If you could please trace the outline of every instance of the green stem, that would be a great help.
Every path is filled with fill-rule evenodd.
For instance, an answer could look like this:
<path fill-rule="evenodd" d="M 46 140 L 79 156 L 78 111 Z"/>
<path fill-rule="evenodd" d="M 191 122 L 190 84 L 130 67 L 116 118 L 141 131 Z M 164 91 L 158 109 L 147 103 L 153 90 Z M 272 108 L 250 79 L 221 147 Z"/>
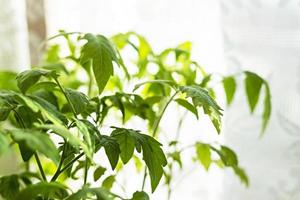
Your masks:
<path fill-rule="evenodd" d="M 46 176 L 42 167 L 42 165 L 37 153 L 35 151 L 34 155 L 39 169 L 42 177 L 45 182 L 47 182 L 47 180 Z"/>
<path fill-rule="evenodd" d="M 86 157 L 85 162 L 84 175 L 84 181 L 83 186 L 85 186 L 87 182 L 88 170 L 88 161 Z"/>
<path fill-rule="evenodd" d="M 70 167 L 78 160 L 84 155 L 84 152 L 81 153 L 68 163 L 60 170 L 60 174 L 66 170 Z"/>
<path fill-rule="evenodd" d="M 65 154 L 67 146 L 66 140 L 63 146 L 62 156 L 61 157 L 60 162 L 54 175 L 51 180 L 51 182 L 57 181 L 56 180 L 60 174 L 60 171 L 63 164 L 65 158 Z"/>
<path fill-rule="evenodd" d="M 55 81 L 59 87 L 61 91 L 64 95 L 66 99 L 67 100 L 69 105 L 70 105 L 72 111 L 75 118 L 77 119 L 77 115 L 74 107 L 72 103 L 71 102 L 70 98 L 69 97 L 66 93 L 64 89 L 60 83 L 57 78 L 54 78 Z"/>
<path fill-rule="evenodd" d="M 178 93 L 178 91 L 176 91 L 170 98 L 167 102 L 163 108 L 162 112 L 161 113 L 157 119 L 154 124 L 154 128 L 153 130 L 152 137 L 156 137 L 157 131 L 162 118 L 167 108 L 174 98 Z M 143 180 L 142 185 L 142 191 L 144 190 L 146 178 L 147 178 L 147 168 L 145 167 Z"/>

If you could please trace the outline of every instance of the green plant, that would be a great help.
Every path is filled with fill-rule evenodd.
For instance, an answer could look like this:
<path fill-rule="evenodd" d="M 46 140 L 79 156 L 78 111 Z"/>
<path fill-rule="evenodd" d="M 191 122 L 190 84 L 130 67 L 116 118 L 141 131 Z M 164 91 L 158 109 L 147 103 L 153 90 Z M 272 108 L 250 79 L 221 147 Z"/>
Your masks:
<path fill-rule="evenodd" d="M 220 83 L 224 89 L 228 106 L 232 101 L 237 88 L 236 77 L 244 78 L 246 94 L 251 113 L 253 112 L 258 102 L 262 88 L 264 88 L 264 107 L 262 117 L 262 133 L 266 127 L 271 113 L 270 91 L 267 82 L 256 74 L 248 71 L 228 76 L 207 74 L 201 66 L 191 59 L 191 45 L 188 41 L 173 48 L 168 48 L 158 54 L 154 53 L 149 43 L 141 36 L 132 32 L 114 35 L 110 40 L 101 35 L 77 33 L 66 33 L 61 30 L 60 34 L 49 39 L 44 61 L 40 66 L 22 72 L 17 75 L 12 72 L 0 72 L 0 79 L 0 145 L 0 155 L 11 148 L 17 148 L 24 163 L 21 173 L 0 177 L 0 195 L 6 199 L 114 199 L 127 199 L 112 192 L 112 187 L 123 166 L 133 159 L 137 169 L 144 168 L 142 185 L 132 196 L 131 200 L 145 200 L 149 199 L 145 186 L 145 182 L 149 175 L 151 184 L 151 192 L 155 191 L 163 176 L 168 190 L 168 199 L 173 191 L 171 187 L 173 170 L 176 164 L 179 168 L 185 167 L 180 157 L 182 152 L 190 148 L 195 148 L 194 156 L 207 171 L 212 163 L 222 167 L 231 168 L 244 184 L 248 186 L 248 177 L 239 165 L 237 155 L 229 147 L 219 144 L 211 144 L 199 141 L 187 146 L 183 147 L 178 138 L 184 117 L 179 121 L 177 135 L 163 145 L 158 141 L 160 137 L 160 122 L 171 103 L 175 103 L 182 109 L 193 114 L 197 119 L 201 115 L 208 116 L 217 132 L 220 133 L 222 110 L 215 100 L 217 95 L 214 86 Z M 109 167 L 95 161 L 95 154 L 103 150 L 114 172 L 106 176 Z M 121 55 L 128 50 L 134 52 L 135 57 L 133 63 L 126 64 Z M 77 191 L 71 191 L 70 181 L 78 179 L 79 174 L 83 187 Z M 145 124 L 143 131 L 126 128 L 138 119 Z M 101 180 L 101 187 L 93 187 L 87 176 L 93 172 L 94 183 Z M 55 41 L 62 38 L 64 42 L 59 45 Z M 151 71 L 148 67 L 154 67 L 155 71 Z"/>

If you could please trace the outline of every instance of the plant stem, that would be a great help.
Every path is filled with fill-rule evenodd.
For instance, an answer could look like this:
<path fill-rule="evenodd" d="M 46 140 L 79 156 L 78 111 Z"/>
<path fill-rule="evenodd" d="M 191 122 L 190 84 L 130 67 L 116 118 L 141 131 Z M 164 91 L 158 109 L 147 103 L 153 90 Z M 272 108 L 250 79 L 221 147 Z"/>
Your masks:
<path fill-rule="evenodd" d="M 83 186 L 85 186 L 87 182 L 88 170 L 88 161 L 86 157 L 85 162 L 84 175 L 84 181 Z"/>
<path fill-rule="evenodd" d="M 176 95 L 177 95 L 178 91 L 176 91 L 170 98 L 167 102 L 163 108 L 162 112 L 161 113 L 157 119 L 154 124 L 154 128 L 153 130 L 152 137 L 156 137 L 157 131 L 161 120 L 167 108 Z M 146 178 L 147 178 L 147 167 L 145 167 L 143 180 L 142 185 L 142 191 L 144 190 Z"/>
<path fill-rule="evenodd" d="M 65 157 L 65 153 L 67 146 L 66 140 L 63 146 L 63 149 L 61 158 L 59 164 L 55 173 L 51 180 L 51 182 L 53 182 L 57 179 L 60 174 L 60 171 L 64 161 Z"/>
<path fill-rule="evenodd" d="M 70 105 L 72 111 L 75 118 L 77 119 L 77 117 L 75 109 L 69 97 L 66 93 L 64 89 L 60 83 L 57 78 L 54 78 L 55 81 L 64 95 L 66 99 L 67 100 L 69 105 Z"/>
<path fill-rule="evenodd" d="M 84 155 L 84 152 L 81 153 L 68 163 L 60 170 L 60 175 L 63 171 L 67 170 L 71 165 L 72 167 L 72 163 L 73 164 Z"/>
<path fill-rule="evenodd" d="M 42 167 L 42 165 L 37 153 L 35 151 L 34 155 L 39 169 L 42 177 L 44 181 L 48 182 L 47 181 L 47 180 L 46 176 Z"/>

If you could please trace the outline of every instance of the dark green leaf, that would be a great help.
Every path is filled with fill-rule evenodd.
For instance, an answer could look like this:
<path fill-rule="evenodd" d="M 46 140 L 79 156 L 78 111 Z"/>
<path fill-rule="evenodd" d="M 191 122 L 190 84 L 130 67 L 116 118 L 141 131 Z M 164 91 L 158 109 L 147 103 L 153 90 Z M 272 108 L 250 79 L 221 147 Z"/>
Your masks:
<path fill-rule="evenodd" d="M 66 88 L 65 90 L 66 94 L 71 102 L 72 105 L 71 105 L 74 109 L 76 113 L 77 114 L 81 114 L 86 108 L 88 104 L 89 103 L 88 98 L 85 94 L 82 93 L 72 89 Z"/>
<path fill-rule="evenodd" d="M 28 70 L 24 71 L 17 75 L 17 84 L 22 93 L 26 93 L 27 90 L 36 83 L 37 83 L 42 76 L 56 76 L 54 72 L 46 70 L 36 69 L 32 69 L 34 70 Z"/>
<path fill-rule="evenodd" d="M 116 140 L 113 138 L 106 136 L 102 136 L 100 143 L 104 148 L 107 156 L 111 165 L 112 169 L 114 170 L 117 164 L 119 159 L 120 151 L 119 146 Z"/>
<path fill-rule="evenodd" d="M 199 143 L 199 141 L 196 145 L 196 152 L 197 158 L 204 167 L 207 171 L 208 170 L 212 162 L 211 156 L 211 152 L 210 145 L 203 143 Z"/>
<path fill-rule="evenodd" d="M 4 198 L 8 200 L 15 200 L 15 197 L 18 192 L 19 192 L 20 184 L 17 175 L 12 175 L 8 176 L 4 176 L 0 178 L 0 195 Z"/>
<path fill-rule="evenodd" d="M 115 196 L 116 195 L 114 195 L 106 190 L 107 189 L 101 188 L 90 188 L 84 187 L 84 188 L 71 195 L 64 200 L 84 200 L 89 199 L 87 198 L 91 196 L 91 194 L 96 196 L 97 200 L 113 200 Z"/>
<path fill-rule="evenodd" d="M 50 198 L 60 199 L 64 199 L 68 194 L 67 190 L 66 192 L 66 187 L 56 182 L 51 182 L 49 183 L 45 182 L 41 182 L 36 184 L 28 186 L 28 187 L 18 193 L 15 200 L 31 200 L 41 197 L 45 198 L 46 197 L 52 199 Z"/>
<path fill-rule="evenodd" d="M 133 200 L 150 200 L 150 199 L 147 193 L 146 193 L 142 191 L 138 191 L 134 193 L 132 198 L 130 199 Z"/>
<path fill-rule="evenodd" d="M 94 178 L 94 181 L 97 181 L 100 177 L 101 179 L 102 174 L 103 176 L 106 170 L 106 168 L 99 166 L 94 172 L 94 176 L 93 174 Z"/>
<path fill-rule="evenodd" d="M 236 89 L 236 82 L 233 76 L 228 76 L 223 79 L 223 85 L 225 92 L 226 96 L 227 104 L 230 105 L 233 99 Z"/>
<path fill-rule="evenodd" d="M 99 95 L 102 92 L 106 85 L 111 75 L 113 75 L 113 61 L 118 62 L 117 59 L 116 54 L 114 49 L 110 43 L 104 36 L 100 35 L 97 35 L 87 34 L 82 38 L 88 41 L 87 42 L 83 47 L 81 51 L 81 63 L 83 64 L 87 62 L 92 61 L 92 66 L 95 78 L 98 86 L 99 91 Z"/>
<path fill-rule="evenodd" d="M 263 83 L 263 79 L 256 74 L 248 71 L 245 72 L 246 77 L 245 81 L 246 93 L 247 97 L 251 112 L 253 112 L 257 104 L 259 97 L 261 88 Z"/>
<path fill-rule="evenodd" d="M 49 135 L 36 131 L 32 130 L 20 129 L 13 129 L 15 130 L 10 130 L 13 140 L 19 143 L 20 142 L 24 142 L 28 148 L 29 147 L 32 151 L 37 151 L 43 154 L 52 160 L 56 163 L 58 163 L 59 159 L 59 154 L 56 147 L 52 141 L 48 136 Z"/>
<path fill-rule="evenodd" d="M 190 103 L 186 100 L 182 99 L 176 99 L 175 101 L 181 106 L 185 108 L 194 114 L 198 120 L 198 112 L 196 108 Z"/>

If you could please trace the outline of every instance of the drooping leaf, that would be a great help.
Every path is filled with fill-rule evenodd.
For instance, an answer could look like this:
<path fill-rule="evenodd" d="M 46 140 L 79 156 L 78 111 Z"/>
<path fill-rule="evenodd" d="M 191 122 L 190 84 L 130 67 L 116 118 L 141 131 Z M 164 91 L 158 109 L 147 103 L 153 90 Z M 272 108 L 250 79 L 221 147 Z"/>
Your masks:
<path fill-rule="evenodd" d="M 220 157 L 224 165 L 227 166 L 231 167 L 234 166 L 238 166 L 238 160 L 237 156 L 233 150 L 226 146 L 223 145 L 222 144 L 220 149 L 217 149 L 213 147 L 210 148 L 215 151 Z"/>
<path fill-rule="evenodd" d="M 245 82 L 245 86 L 248 103 L 249 103 L 250 111 L 253 112 L 257 104 L 260 94 L 261 89 L 263 84 L 263 79 L 256 74 L 248 71 L 246 71 L 245 74 L 246 75 Z"/>
<path fill-rule="evenodd" d="M 15 199 L 16 200 L 32 199 L 32 200 L 37 198 L 40 197 L 44 198 L 46 197 L 51 199 L 52 198 L 59 199 L 63 199 L 68 196 L 68 193 L 65 186 L 56 182 L 51 182 L 49 183 L 45 182 L 41 182 L 36 184 L 35 184 L 27 187 L 18 193 Z"/>
<path fill-rule="evenodd" d="M 148 194 L 143 191 L 138 191 L 134 193 L 132 198 L 129 200 L 150 200 L 149 196 L 148 195 Z"/>
<path fill-rule="evenodd" d="M 14 141 L 18 142 L 16 143 L 24 142 L 28 148 L 29 148 L 33 151 L 37 151 L 43 154 L 52 160 L 56 163 L 58 163 L 59 159 L 59 154 L 56 147 L 52 141 L 48 136 L 47 134 L 32 130 L 24 129 L 14 129 L 9 131 Z"/>
<path fill-rule="evenodd" d="M 185 108 L 189 111 L 193 113 L 196 117 L 198 120 L 198 112 L 196 108 L 190 103 L 186 100 L 182 99 L 176 99 L 175 101 L 181 106 Z"/>
<path fill-rule="evenodd" d="M 125 160 L 125 162 L 131 153 L 132 149 L 131 141 L 130 140 L 129 151 L 127 150 L 128 146 L 124 145 L 125 144 L 121 145 L 121 143 L 125 141 L 128 142 L 123 138 L 130 136 L 135 139 L 135 147 L 138 152 L 142 152 L 140 151 L 143 150 L 143 159 L 148 167 L 151 181 L 151 185 L 152 191 L 156 191 L 155 190 L 163 174 L 163 167 L 167 165 L 167 161 L 163 151 L 161 148 L 161 144 L 152 137 L 148 136 L 149 135 L 142 134 L 138 131 L 130 129 L 119 128 L 117 127 L 112 127 L 116 130 L 114 131 L 113 131 L 111 136 L 115 138 L 117 138 L 119 145 L 123 147 L 121 150 L 121 154 L 125 149 L 127 155 Z"/>
<path fill-rule="evenodd" d="M 66 198 L 65 200 L 85 200 L 92 195 L 96 196 L 96 199 L 99 200 L 113 200 L 116 196 L 105 189 L 103 188 L 92 188 L 84 187 L 75 193 Z"/>
<path fill-rule="evenodd" d="M 97 167 L 98 168 L 94 171 L 93 178 L 94 176 L 94 181 L 96 181 L 100 179 L 103 174 L 104 176 L 104 174 L 106 170 L 107 169 L 101 166 Z"/>
<path fill-rule="evenodd" d="M 85 94 L 82 93 L 72 89 L 67 88 L 66 87 L 65 92 L 69 99 L 72 105 L 71 105 L 74 109 L 76 113 L 77 114 L 81 114 L 86 108 L 88 104 L 89 103 L 88 98 Z"/>
<path fill-rule="evenodd" d="M 265 87 L 266 91 L 264 92 L 266 92 L 264 102 L 263 118 L 262 131 L 261 133 L 263 133 L 265 130 L 268 124 L 271 114 L 272 108 L 271 101 L 271 97 L 270 90 L 269 86 L 267 82 L 264 82 Z"/>
<path fill-rule="evenodd" d="M 0 195 L 4 198 L 8 200 L 15 200 L 16 194 L 19 192 L 20 188 L 20 184 L 17 175 L 12 175 L 8 176 L 4 176 L 0 178 Z"/>
<path fill-rule="evenodd" d="M 235 173 L 240 179 L 242 183 L 244 183 L 248 188 L 249 184 L 249 180 L 244 170 L 241 168 L 237 166 L 234 166 L 233 169 Z"/>
<path fill-rule="evenodd" d="M 204 167 L 207 171 L 208 170 L 212 162 L 211 153 L 210 145 L 203 143 L 198 142 L 196 145 L 196 152 L 197 158 Z"/>
<path fill-rule="evenodd" d="M 26 93 L 27 90 L 36 83 L 37 83 L 42 76 L 56 76 L 55 72 L 46 70 L 38 69 L 31 69 L 33 70 L 28 70 L 24 71 L 17 75 L 17 84 L 19 88 L 22 93 Z"/>
<path fill-rule="evenodd" d="M 227 105 L 230 105 L 234 97 L 234 96 L 236 89 L 236 82 L 233 76 L 228 76 L 223 79 L 223 86 L 225 91 L 227 103 Z"/>
<path fill-rule="evenodd" d="M 110 175 L 112 176 L 109 176 L 103 180 L 102 185 L 102 187 L 108 190 L 110 190 L 115 182 L 115 175 Z"/>
<path fill-rule="evenodd" d="M 88 41 L 87 42 L 83 47 L 81 51 L 81 63 L 83 64 L 87 62 L 92 61 L 92 66 L 95 78 L 98 86 L 99 91 L 99 95 L 102 92 L 106 85 L 111 75 L 113 75 L 113 61 L 118 62 L 114 48 L 113 48 L 108 39 L 101 35 L 97 35 L 87 34 L 82 38 Z"/>
<path fill-rule="evenodd" d="M 101 140 L 100 141 L 100 145 L 104 147 L 105 151 L 110 163 L 113 170 L 114 170 L 117 165 L 119 158 L 120 153 L 120 149 L 118 144 L 116 140 L 113 138 L 106 136 L 102 136 Z"/>
<path fill-rule="evenodd" d="M 192 98 L 193 103 L 195 107 L 200 106 L 198 107 L 203 107 L 204 113 L 208 115 L 209 115 L 210 118 L 218 133 L 220 133 L 221 123 L 222 110 L 221 108 L 209 94 L 206 90 L 198 86 L 194 85 L 192 86 L 180 86 L 179 89 L 182 93 L 186 93 L 187 99 L 188 97 Z"/>

